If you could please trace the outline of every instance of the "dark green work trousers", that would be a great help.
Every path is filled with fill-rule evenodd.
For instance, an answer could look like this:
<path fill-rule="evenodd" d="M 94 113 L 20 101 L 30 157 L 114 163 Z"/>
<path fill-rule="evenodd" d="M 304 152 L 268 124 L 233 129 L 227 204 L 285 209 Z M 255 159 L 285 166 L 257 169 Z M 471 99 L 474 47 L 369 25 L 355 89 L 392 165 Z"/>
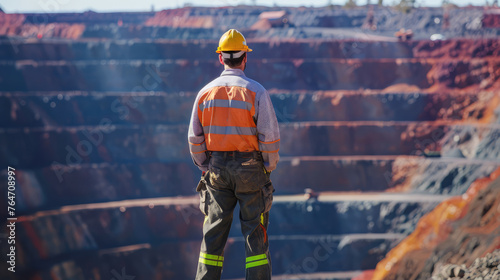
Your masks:
<path fill-rule="evenodd" d="M 215 280 L 220 279 L 224 260 L 224 249 L 228 236 L 233 218 L 233 211 L 238 201 L 240 205 L 240 218 L 242 233 L 245 239 L 246 255 L 246 279 L 259 280 L 271 279 L 271 263 L 267 233 L 269 214 L 272 202 L 274 188 L 271 183 L 269 176 L 265 171 L 261 156 L 256 153 L 212 152 L 208 171 L 199 183 L 197 190 L 200 195 L 200 210 L 206 215 L 203 227 L 203 237 L 197 271 L 196 280 Z"/>

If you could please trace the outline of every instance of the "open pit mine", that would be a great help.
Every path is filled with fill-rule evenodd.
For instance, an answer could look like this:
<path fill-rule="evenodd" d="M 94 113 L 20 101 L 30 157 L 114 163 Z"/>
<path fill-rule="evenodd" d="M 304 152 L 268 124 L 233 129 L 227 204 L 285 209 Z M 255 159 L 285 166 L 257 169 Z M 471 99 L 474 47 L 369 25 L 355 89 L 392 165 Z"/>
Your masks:
<path fill-rule="evenodd" d="M 335 5 L 321 8 L 294 8 L 242 6 L 215 8 L 190 7 L 156 12 L 98 13 L 0 13 L 0 183 L 4 194 L 0 202 L 0 223 L 2 227 L 0 278 L 24 280 L 86 280 L 91 279 L 182 280 L 195 278 L 204 215 L 198 210 L 199 198 L 195 189 L 201 173 L 191 161 L 187 140 L 188 121 L 197 91 L 223 71 L 215 52 L 219 37 L 230 27 L 242 31 L 253 51 L 248 57 L 247 76 L 261 83 L 269 91 L 279 121 L 281 134 L 280 164 L 271 177 L 276 190 L 268 229 L 274 279 L 372 279 L 401 280 L 426 279 L 438 273 L 438 267 L 451 264 L 471 266 L 475 260 L 500 249 L 500 39 L 500 9 L 475 7 L 416 8 L 406 12 L 390 7 L 372 5 L 347 9 Z M 223 279 L 244 279 L 245 266 L 244 245 L 237 213 L 226 246 Z M 15 274 L 8 270 L 9 234 L 7 187 L 9 166 L 15 169 Z"/>

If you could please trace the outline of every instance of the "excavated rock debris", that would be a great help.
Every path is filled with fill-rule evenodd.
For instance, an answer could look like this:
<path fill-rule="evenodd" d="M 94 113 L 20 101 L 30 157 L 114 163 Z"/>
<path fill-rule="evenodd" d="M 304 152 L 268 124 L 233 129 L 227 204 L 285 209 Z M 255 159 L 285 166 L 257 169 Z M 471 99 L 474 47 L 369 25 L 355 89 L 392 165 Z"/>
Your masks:
<path fill-rule="evenodd" d="M 493 280 L 500 279 L 500 249 L 488 254 L 483 258 L 479 258 L 474 261 L 472 265 L 468 268 L 464 265 L 459 266 L 451 264 L 441 267 L 441 269 L 436 269 L 437 273 L 433 275 L 432 280 L 454 280 L 458 279 L 471 280 Z"/>

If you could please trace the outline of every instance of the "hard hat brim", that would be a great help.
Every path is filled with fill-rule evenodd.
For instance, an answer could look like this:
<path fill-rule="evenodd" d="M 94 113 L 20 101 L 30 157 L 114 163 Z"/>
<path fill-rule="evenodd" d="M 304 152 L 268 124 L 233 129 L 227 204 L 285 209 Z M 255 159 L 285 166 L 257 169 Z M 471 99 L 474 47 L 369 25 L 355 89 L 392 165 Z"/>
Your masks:
<path fill-rule="evenodd" d="M 239 51 L 252 52 L 253 50 L 249 48 L 245 50 L 236 49 L 238 50 L 216 50 L 216 53 L 221 53 L 223 51 Z"/>

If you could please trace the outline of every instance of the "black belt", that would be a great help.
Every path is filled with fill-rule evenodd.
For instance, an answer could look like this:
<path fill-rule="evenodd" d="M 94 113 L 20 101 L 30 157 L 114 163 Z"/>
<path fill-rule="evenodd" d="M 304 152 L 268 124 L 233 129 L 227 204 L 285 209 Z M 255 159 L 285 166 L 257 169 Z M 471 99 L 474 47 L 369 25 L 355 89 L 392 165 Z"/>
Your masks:
<path fill-rule="evenodd" d="M 262 157 L 261 152 L 259 151 L 246 152 L 234 151 L 210 151 L 210 156 L 217 157 L 221 157 L 226 158 L 230 157 L 237 158 L 250 158 L 261 159 Z"/>

